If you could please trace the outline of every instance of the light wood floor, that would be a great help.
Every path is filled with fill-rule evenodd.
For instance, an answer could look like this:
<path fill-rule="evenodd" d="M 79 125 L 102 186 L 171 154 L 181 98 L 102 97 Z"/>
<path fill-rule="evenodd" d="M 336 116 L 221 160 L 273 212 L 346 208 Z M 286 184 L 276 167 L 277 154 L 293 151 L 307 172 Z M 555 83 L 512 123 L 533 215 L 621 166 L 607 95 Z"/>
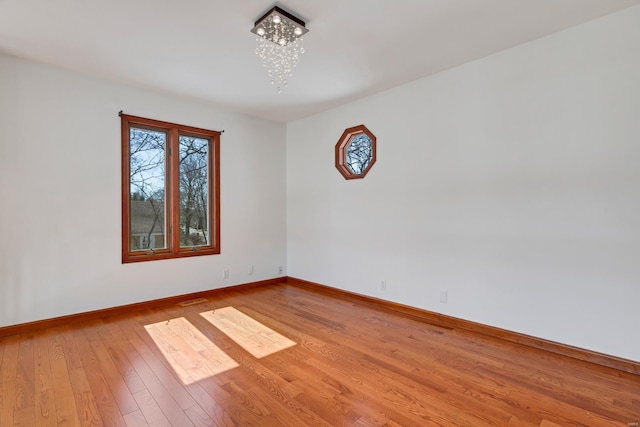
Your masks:
<path fill-rule="evenodd" d="M 289 285 L 277 285 L 211 298 L 205 303 L 183 307 L 174 305 L 20 335 L 0 338 L 0 426 L 191 426 L 501 426 L 627 426 L 640 421 L 640 377 L 468 332 L 434 326 L 413 318 Z"/>

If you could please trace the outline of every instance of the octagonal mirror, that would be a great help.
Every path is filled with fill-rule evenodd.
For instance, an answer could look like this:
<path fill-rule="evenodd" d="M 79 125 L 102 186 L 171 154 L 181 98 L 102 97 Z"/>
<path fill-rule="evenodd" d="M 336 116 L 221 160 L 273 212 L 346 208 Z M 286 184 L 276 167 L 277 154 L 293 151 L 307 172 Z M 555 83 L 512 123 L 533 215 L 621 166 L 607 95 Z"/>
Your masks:
<path fill-rule="evenodd" d="M 335 150 L 335 166 L 345 179 L 353 179 L 364 178 L 375 162 L 376 160 L 376 137 L 363 125 L 359 125 L 345 130 L 336 145 Z"/>

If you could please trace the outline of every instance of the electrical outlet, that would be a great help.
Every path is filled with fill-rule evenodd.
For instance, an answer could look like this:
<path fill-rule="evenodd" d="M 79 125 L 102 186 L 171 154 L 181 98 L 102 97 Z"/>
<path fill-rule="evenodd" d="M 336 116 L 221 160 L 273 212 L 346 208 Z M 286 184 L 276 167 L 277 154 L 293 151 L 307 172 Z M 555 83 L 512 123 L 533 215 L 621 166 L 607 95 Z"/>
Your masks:
<path fill-rule="evenodd" d="M 440 302 L 445 303 L 447 303 L 448 295 L 447 291 L 441 291 L 440 294 Z"/>
<path fill-rule="evenodd" d="M 228 279 L 229 277 L 229 269 L 224 269 L 223 274 L 223 278 Z"/>
<path fill-rule="evenodd" d="M 248 268 L 248 275 L 250 275 L 254 274 L 254 267 L 253 265 L 249 265 Z"/>
<path fill-rule="evenodd" d="M 387 284 L 386 280 L 381 280 L 381 282 L 380 289 L 384 291 L 385 290 L 387 289 Z"/>
<path fill-rule="evenodd" d="M 279 266 L 278 269 L 278 274 L 281 275 L 283 274 L 283 270 L 284 271 L 282 266 Z"/>

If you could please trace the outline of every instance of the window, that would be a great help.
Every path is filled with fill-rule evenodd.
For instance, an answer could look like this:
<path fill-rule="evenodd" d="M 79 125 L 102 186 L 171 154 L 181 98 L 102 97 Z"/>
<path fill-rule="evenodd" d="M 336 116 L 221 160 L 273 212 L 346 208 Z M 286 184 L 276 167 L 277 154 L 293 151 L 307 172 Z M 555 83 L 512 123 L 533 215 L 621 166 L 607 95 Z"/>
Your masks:
<path fill-rule="evenodd" d="M 191 127 L 121 114 L 122 140 L 122 259 L 124 263 L 220 253 L 219 159 L 220 132 Z"/>
<path fill-rule="evenodd" d="M 359 125 L 345 130 L 335 147 L 335 166 L 345 179 L 352 179 L 363 178 L 368 172 L 376 161 L 376 137 L 363 125 Z"/>

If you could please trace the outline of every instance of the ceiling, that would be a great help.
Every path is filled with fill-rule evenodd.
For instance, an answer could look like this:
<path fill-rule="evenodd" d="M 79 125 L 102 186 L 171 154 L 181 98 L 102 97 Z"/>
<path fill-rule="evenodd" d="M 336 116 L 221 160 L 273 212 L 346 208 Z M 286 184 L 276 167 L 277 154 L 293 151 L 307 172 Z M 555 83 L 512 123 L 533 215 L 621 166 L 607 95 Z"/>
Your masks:
<path fill-rule="evenodd" d="M 250 33 L 254 21 L 275 5 L 268 0 L 0 0 L 0 52 L 51 64 L 82 73 L 144 87 L 163 92 L 203 100 L 216 106 L 280 122 L 292 121 L 401 84 L 453 67 L 637 4 L 640 0 L 286 0 L 275 4 L 306 21 L 309 32 L 305 37 L 305 53 L 283 93 L 277 94 L 255 53 L 255 36 Z"/>

